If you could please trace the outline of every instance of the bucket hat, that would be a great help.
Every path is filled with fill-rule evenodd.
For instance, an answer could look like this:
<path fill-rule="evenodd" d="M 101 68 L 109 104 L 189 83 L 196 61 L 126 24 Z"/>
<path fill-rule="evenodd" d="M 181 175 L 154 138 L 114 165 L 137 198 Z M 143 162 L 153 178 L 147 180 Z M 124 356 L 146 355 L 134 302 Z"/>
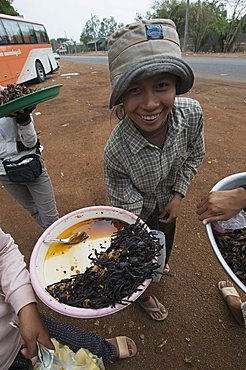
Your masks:
<path fill-rule="evenodd" d="M 130 24 L 118 30 L 109 37 L 108 42 L 108 58 L 111 86 L 112 87 L 109 106 L 111 108 L 119 103 L 122 95 L 130 85 L 133 80 L 143 78 L 147 78 L 160 73 L 169 73 L 177 76 L 176 94 L 179 95 L 187 92 L 192 88 L 194 80 L 193 72 L 190 66 L 182 60 L 180 43 L 175 24 L 171 19 L 152 19 L 150 20 L 144 20 Z"/>

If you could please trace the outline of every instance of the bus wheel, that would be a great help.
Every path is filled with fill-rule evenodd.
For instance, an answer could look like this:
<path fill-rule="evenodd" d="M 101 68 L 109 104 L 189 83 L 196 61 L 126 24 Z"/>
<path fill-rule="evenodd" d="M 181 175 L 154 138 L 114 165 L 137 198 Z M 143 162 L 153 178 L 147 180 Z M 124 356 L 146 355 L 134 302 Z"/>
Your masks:
<path fill-rule="evenodd" d="M 42 62 L 36 61 L 35 68 L 36 66 L 37 80 L 39 82 L 44 82 L 45 80 L 45 72 L 42 64 L 40 63 Z"/>

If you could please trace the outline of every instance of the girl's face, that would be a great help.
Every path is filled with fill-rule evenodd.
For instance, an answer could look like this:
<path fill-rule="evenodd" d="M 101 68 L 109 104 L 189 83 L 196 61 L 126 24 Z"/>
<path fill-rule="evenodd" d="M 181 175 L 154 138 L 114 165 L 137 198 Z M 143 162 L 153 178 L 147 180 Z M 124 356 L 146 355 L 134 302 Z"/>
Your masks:
<path fill-rule="evenodd" d="M 122 100 L 125 112 L 138 128 L 146 132 L 151 132 L 159 129 L 162 125 L 164 126 L 167 121 L 170 112 L 174 104 L 174 100 L 176 95 L 176 76 L 166 73 L 134 82 L 133 82 L 123 95 Z"/>

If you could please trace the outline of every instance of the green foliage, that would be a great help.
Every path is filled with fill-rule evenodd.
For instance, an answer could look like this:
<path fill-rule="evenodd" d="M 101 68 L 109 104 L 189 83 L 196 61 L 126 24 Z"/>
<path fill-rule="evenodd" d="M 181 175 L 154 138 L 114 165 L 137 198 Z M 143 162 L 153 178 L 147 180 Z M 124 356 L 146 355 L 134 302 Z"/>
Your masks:
<path fill-rule="evenodd" d="M 98 31 L 98 36 L 101 37 L 107 37 L 114 32 L 117 28 L 121 27 L 122 24 L 120 24 L 118 25 L 114 18 L 114 17 L 111 16 L 110 18 L 103 18 L 103 19 L 100 24 L 100 27 Z"/>
<path fill-rule="evenodd" d="M 241 33 L 246 33 L 246 17 L 245 15 L 241 21 Z"/>
<path fill-rule="evenodd" d="M 5 14 L 9 15 L 18 16 L 19 14 L 13 7 L 11 4 L 12 4 L 13 0 L 0 0 L 0 12 L 1 14 Z"/>
<path fill-rule="evenodd" d="M 86 22 L 84 29 L 83 29 L 80 37 L 80 41 L 86 46 L 88 42 L 89 42 L 98 38 L 103 37 L 107 37 L 111 34 L 117 29 L 123 26 L 123 23 L 119 23 L 119 24 L 115 21 L 114 17 L 104 18 L 101 22 L 96 15 L 91 15 L 91 19 Z"/>
<path fill-rule="evenodd" d="M 196 2 L 190 2 L 189 9 L 188 45 L 190 50 L 192 48 L 194 51 L 228 51 L 236 35 L 240 32 L 245 32 L 246 24 L 245 14 L 246 4 L 246 0 L 203 0 L 205 1 L 199 0 Z M 167 18 L 171 19 L 175 22 L 181 41 L 183 40 L 185 28 L 186 0 L 167 0 L 161 1 L 157 0 L 153 2 L 152 11 L 147 12 L 145 16 L 138 14 L 136 20 L 155 18 Z M 226 4 L 230 4 L 231 8 L 232 18 L 228 19 Z M 226 50 L 224 46 L 228 46 Z"/>
<path fill-rule="evenodd" d="M 191 9 L 191 15 L 193 23 L 193 27 L 189 28 L 190 34 L 194 42 L 194 51 L 222 51 L 223 44 L 223 40 L 225 36 L 226 32 L 227 24 L 226 12 L 224 6 L 215 1 L 211 2 L 207 1 L 204 1 L 199 4 L 199 3 L 192 4 Z"/>
<path fill-rule="evenodd" d="M 186 1 L 184 0 L 166 0 L 162 1 L 155 1 L 154 4 L 153 9 L 154 11 L 152 15 L 155 18 L 167 18 L 172 19 L 175 23 L 180 37 L 184 37 L 185 21 L 186 5 Z"/>
<path fill-rule="evenodd" d="M 227 2 L 231 10 L 231 13 L 228 25 L 227 26 L 227 30 L 226 35 L 224 41 L 224 46 L 223 51 L 226 52 L 231 51 L 234 39 L 239 32 L 245 32 L 246 24 L 246 18 L 245 14 L 246 8 L 246 0 L 231 0 Z"/>

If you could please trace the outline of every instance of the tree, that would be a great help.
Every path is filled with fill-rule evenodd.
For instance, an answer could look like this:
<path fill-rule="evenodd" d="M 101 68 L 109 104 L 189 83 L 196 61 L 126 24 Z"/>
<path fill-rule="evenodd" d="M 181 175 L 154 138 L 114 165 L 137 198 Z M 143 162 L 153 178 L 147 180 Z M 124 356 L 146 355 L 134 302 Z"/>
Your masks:
<path fill-rule="evenodd" d="M 98 34 L 98 31 L 100 22 L 96 15 L 91 14 L 91 19 L 88 20 L 85 25 L 84 29 L 83 29 L 80 37 L 80 41 L 86 46 L 88 42 L 96 38 Z"/>
<path fill-rule="evenodd" d="M 223 41 L 226 37 L 229 38 L 228 29 L 229 22 L 228 22 L 225 2 L 218 0 L 199 0 L 196 2 L 191 2 L 189 6 L 189 23 L 187 39 L 188 48 L 193 47 L 194 52 L 203 51 L 223 51 Z M 184 37 L 185 26 L 186 0 L 165 0 L 163 1 L 155 1 L 152 7 L 153 12 L 147 12 L 145 17 L 138 14 L 138 19 L 161 18 L 170 18 L 175 22 L 181 41 Z M 240 3 L 240 11 L 245 8 L 242 4 L 246 2 L 246 0 L 227 0 Z M 241 19 L 240 24 L 241 30 L 244 24 Z M 234 27 L 234 31 L 238 33 L 238 28 Z M 231 36 L 235 36 L 233 32 Z"/>
<path fill-rule="evenodd" d="M 185 23 L 184 39 L 183 46 L 183 50 L 186 51 L 187 44 L 188 32 L 189 16 L 189 9 L 190 7 L 189 0 L 187 0 L 186 2 L 186 6 Z"/>
<path fill-rule="evenodd" d="M 226 11 L 223 4 L 213 1 L 212 2 L 206 1 L 195 3 L 191 6 L 192 11 L 193 27 L 191 30 L 191 34 L 193 39 L 195 52 L 201 51 L 222 51 L 223 45 L 223 39 L 225 34 L 228 21 L 226 17 Z"/>
<path fill-rule="evenodd" d="M 230 9 L 232 15 L 230 18 L 230 22 L 229 22 L 226 34 L 224 41 L 224 47 L 223 51 L 226 52 L 230 51 L 234 40 L 239 31 L 245 28 L 246 26 L 246 18 L 245 14 L 246 6 L 246 0 L 226 0 L 227 5 Z"/>
<path fill-rule="evenodd" d="M 91 19 L 86 22 L 84 29 L 83 29 L 80 37 L 80 41 L 86 46 L 88 42 L 96 39 L 102 37 L 107 37 L 114 32 L 119 28 L 123 26 L 123 22 L 118 24 L 112 16 L 109 18 L 104 18 L 101 22 L 96 15 L 91 15 Z"/>
<path fill-rule="evenodd" d="M 103 18 L 103 19 L 100 24 L 100 27 L 98 31 L 98 36 L 101 37 L 107 37 L 111 35 L 117 29 L 123 26 L 123 23 L 121 23 L 117 24 L 117 23 L 114 18 L 114 17 L 111 16 L 110 18 Z"/>
<path fill-rule="evenodd" d="M 185 24 L 186 4 L 186 0 L 166 0 L 162 1 L 155 1 L 152 7 L 153 11 L 154 12 L 147 12 L 147 19 L 154 18 L 167 18 L 171 19 L 175 22 L 180 38 L 184 37 Z"/>
<path fill-rule="evenodd" d="M 165 0 L 163 1 L 155 0 L 151 8 L 153 10 L 147 11 L 145 15 L 139 14 L 141 13 L 136 13 L 135 21 L 140 21 L 145 19 L 160 18 L 166 18 L 171 19 L 175 22 L 180 38 L 184 38 L 185 22 L 186 4 L 186 0 Z"/>
<path fill-rule="evenodd" d="M 20 15 L 19 14 L 13 7 L 11 4 L 12 4 L 13 0 L 0 0 L 0 13 L 5 14 L 16 16 Z"/>

